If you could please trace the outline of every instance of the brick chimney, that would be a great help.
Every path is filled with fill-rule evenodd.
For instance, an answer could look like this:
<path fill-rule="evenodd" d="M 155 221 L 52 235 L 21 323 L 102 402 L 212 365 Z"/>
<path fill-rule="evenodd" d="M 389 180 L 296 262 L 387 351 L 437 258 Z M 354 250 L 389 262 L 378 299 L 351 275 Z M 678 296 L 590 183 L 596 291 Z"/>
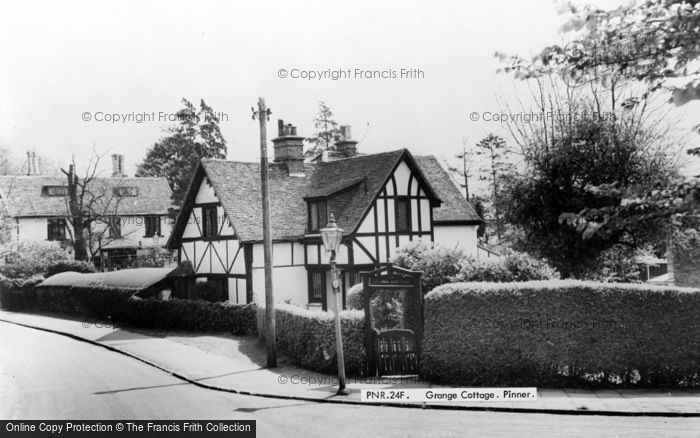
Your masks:
<path fill-rule="evenodd" d="M 111 154 L 112 161 L 112 165 L 113 169 L 112 173 L 112 177 L 124 177 L 128 176 L 124 172 L 124 155 L 120 154 Z"/>
<path fill-rule="evenodd" d="M 31 152 L 27 151 L 27 176 L 35 176 L 40 174 L 39 160 L 35 152 Z"/>
<path fill-rule="evenodd" d="M 278 119 L 278 137 L 272 140 L 274 147 L 274 161 L 285 164 L 289 174 L 300 176 L 304 174 L 304 164 L 303 143 L 304 137 L 298 136 L 296 127 L 289 124 L 285 125 L 282 119 Z"/>
<path fill-rule="evenodd" d="M 351 139 L 351 127 L 347 125 L 340 126 L 340 135 L 339 139 L 335 143 L 336 148 L 336 152 L 343 157 L 346 158 L 352 157 L 357 155 L 357 141 Z"/>

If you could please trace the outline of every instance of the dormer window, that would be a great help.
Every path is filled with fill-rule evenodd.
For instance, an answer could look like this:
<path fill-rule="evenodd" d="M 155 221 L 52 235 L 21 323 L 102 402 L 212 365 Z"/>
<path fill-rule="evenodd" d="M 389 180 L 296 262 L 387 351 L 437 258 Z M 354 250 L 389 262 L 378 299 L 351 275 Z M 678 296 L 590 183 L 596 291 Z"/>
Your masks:
<path fill-rule="evenodd" d="M 328 221 L 327 218 L 327 204 L 326 200 L 319 200 L 315 201 L 310 201 L 308 211 L 309 215 L 308 222 L 308 228 L 310 233 L 319 232 L 320 229 L 326 226 Z"/>
<path fill-rule="evenodd" d="M 53 185 L 51 186 L 43 186 L 41 191 L 42 196 L 57 197 L 63 197 L 68 195 L 68 187 L 60 185 Z"/>
<path fill-rule="evenodd" d="M 137 197 L 138 195 L 138 188 L 136 187 L 113 187 L 113 195 L 117 197 Z"/>

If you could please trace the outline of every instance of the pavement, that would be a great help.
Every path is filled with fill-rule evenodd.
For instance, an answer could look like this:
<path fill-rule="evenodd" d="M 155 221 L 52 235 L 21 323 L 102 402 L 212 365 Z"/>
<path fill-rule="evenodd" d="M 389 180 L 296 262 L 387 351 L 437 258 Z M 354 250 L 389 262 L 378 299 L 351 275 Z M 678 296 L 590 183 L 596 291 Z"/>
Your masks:
<path fill-rule="evenodd" d="M 315 372 L 296 367 L 283 357 L 278 360 L 278 367 L 271 369 L 265 368 L 265 350 L 254 337 L 150 331 L 133 328 L 126 329 L 108 322 L 91 319 L 77 319 L 67 316 L 22 313 L 0 310 L 0 321 L 51 332 L 94 344 L 139 360 L 190 383 L 204 388 L 246 395 L 327 403 L 379 405 L 412 408 L 564 414 L 632 416 L 700 417 L 700 389 L 646 390 L 594 390 L 538 388 L 537 400 L 507 401 L 467 401 L 417 402 L 405 401 L 370 403 L 360 401 L 360 389 L 400 391 L 406 389 L 449 388 L 423 381 L 414 376 L 374 378 L 347 378 L 347 384 L 350 394 L 346 396 L 336 396 L 337 380 L 335 376 Z"/>

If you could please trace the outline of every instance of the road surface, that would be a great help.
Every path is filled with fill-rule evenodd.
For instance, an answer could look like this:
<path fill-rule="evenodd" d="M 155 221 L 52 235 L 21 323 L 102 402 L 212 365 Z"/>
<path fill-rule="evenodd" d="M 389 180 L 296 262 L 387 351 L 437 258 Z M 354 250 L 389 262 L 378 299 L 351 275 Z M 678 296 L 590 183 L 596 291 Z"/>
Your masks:
<path fill-rule="evenodd" d="M 54 334 L 0 322 L 0 419 L 106 419 L 123 420 L 252 419 L 257 421 L 258 437 L 381 437 L 548 436 L 698 436 L 700 432 L 700 419 L 687 418 L 609 417 L 406 409 L 375 406 L 351 406 L 282 400 L 238 395 L 199 388 L 136 360 L 100 347 Z"/>

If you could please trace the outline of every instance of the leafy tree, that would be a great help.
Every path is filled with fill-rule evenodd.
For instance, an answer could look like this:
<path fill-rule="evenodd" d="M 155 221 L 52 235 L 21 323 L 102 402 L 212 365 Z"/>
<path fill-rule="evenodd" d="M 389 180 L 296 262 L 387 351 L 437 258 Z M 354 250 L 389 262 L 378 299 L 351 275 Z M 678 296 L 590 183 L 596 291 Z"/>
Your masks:
<path fill-rule="evenodd" d="M 219 120 L 215 112 L 201 99 L 199 111 L 187 100 L 183 98 L 182 102 L 184 107 L 176 113 L 179 121 L 177 125 L 166 130 L 169 135 L 157 141 L 148 151 L 142 163 L 137 166 L 136 176 L 147 177 L 163 177 L 167 179 L 172 189 L 172 198 L 177 205 L 181 205 L 191 177 L 200 159 L 205 158 L 226 158 L 227 148 L 219 127 Z"/>
<path fill-rule="evenodd" d="M 330 108 L 322 101 L 320 101 L 318 113 L 313 120 L 314 127 L 316 131 L 313 135 L 305 140 L 311 145 L 305 152 L 305 156 L 310 157 L 316 156 L 325 151 L 335 150 L 335 146 L 334 142 L 339 138 L 340 134 L 339 124 L 334 119 L 334 115 Z"/>
<path fill-rule="evenodd" d="M 630 2 L 608 11 L 592 6 L 576 7 L 571 4 L 561 12 L 570 14 L 570 20 L 562 27 L 564 31 L 577 33 L 576 40 L 564 47 L 548 46 L 530 60 L 517 56 L 496 55 L 508 63 L 504 71 L 514 72 L 521 79 L 540 78 L 559 73 L 575 85 L 607 86 L 618 81 L 628 81 L 635 84 L 636 93 L 625 97 L 621 105 L 627 109 L 644 105 L 651 93 L 662 90 L 677 107 L 700 98 L 699 64 L 700 48 L 700 1 L 648 0 L 641 2 Z M 589 187 L 590 190 L 613 201 L 604 206 L 589 206 L 577 214 L 573 213 L 562 217 L 567 223 L 577 226 L 585 239 L 604 238 L 623 232 L 634 233 L 644 230 L 661 220 L 669 220 L 676 230 L 683 229 L 685 220 L 700 214 L 700 181 L 696 178 L 677 178 L 666 183 L 627 185 L 617 182 Z M 687 153 L 700 155 L 700 148 L 690 148 Z"/>
<path fill-rule="evenodd" d="M 611 10 L 604 10 L 592 5 L 580 7 L 570 3 L 561 11 L 571 16 L 561 30 L 577 33 L 577 39 L 564 47 L 548 46 L 530 60 L 515 56 L 510 57 L 507 70 L 513 70 L 519 78 L 543 77 L 553 73 L 563 74 L 573 82 L 583 84 L 592 82 L 605 83 L 620 77 L 645 83 L 647 90 L 641 90 L 641 98 L 648 92 L 663 89 L 671 92 L 671 100 L 677 105 L 682 105 L 692 100 L 700 99 L 700 83 L 696 77 L 700 71 L 696 62 L 700 56 L 700 1 L 647 0 L 639 2 L 629 2 Z M 640 102 L 638 97 L 629 97 L 627 105 L 634 105 Z M 685 85 L 679 87 L 670 83 L 685 79 Z M 503 59 L 509 58 L 503 54 L 496 54 Z"/>
<path fill-rule="evenodd" d="M 545 134 L 540 132 L 523 152 L 524 169 L 512 173 L 505 179 L 502 204 L 507 221 L 522 229 L 520 246 L 524 249 L 544 257 L 565 276 L 583 276 L 592 269 L 601 253 L 617 245 L 635 247 L 661 237 L 659 233 L 665 227 L 658 223 L 632 233 L 622 231 L 585 240 L 580 238 L 580 230 L 560 218 L 568 212 L 578 212 L 588 207 L 602 207 L 619 200 L 607 193 L 592 191 L 589 187 L 607 184 L 621 184 L 625 186 L 644 185 L 667 182 L 677 173 L 672 154 L 673 148 L 660 142 L 653 131 L 640 128 L 637 123 L 627 123 L 625 118 L 576 117 L 548 132 L 547 142 L 537 142 Z M 579 106 L 579 111 L 586 111 L 586 106 Z M 593 103 L 587 101 L 588 111 Z"/>
<path fill-rule="evenodd" d="M 10 175 L 14 175 L 18 173 L 19 168 L 18 164 L 14 158 L 12 153 L 10 149 L 6 146 L 0 144 L 0 176 Z"/>

